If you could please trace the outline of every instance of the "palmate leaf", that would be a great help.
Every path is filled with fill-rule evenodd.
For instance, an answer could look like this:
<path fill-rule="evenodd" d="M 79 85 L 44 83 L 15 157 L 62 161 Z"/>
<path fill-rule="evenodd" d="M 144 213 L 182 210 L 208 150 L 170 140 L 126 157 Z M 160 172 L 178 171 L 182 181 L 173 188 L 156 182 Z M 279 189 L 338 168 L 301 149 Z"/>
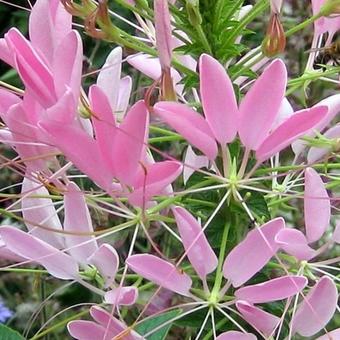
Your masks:
<path fill-rule="evenodd" d="M 24 340 L 24 339 L 19 333 L 8 327 L 2 324 L 0 324 L 0 339 L 3 340 Z"/>
<path fill-rule="evenodd" d="M 182 310 L 177 309 L 177 310 L 170 311 L 148 319 L 140 323 L 135 329 L 140 335 L 144 335 L 148 333 L 157 327 L 158 327 L 170 320 L 181 314 Z M 166 339 L 168 333 L 173 323 L 168 323 L 158 330 L 153 333 L 146 338 L 149 340 L 162 340 Z"/>

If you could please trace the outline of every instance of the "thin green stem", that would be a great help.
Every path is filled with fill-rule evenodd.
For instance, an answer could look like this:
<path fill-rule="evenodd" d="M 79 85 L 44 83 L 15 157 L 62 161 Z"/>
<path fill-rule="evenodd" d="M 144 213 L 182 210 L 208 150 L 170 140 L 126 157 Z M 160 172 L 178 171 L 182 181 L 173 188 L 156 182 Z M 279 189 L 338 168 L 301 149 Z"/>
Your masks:
<path fill-rule="evenodd" d="M 212 301 L 217 302 L 217 301 L 219 294 L 219 289 L 220 291 L 223 276 L 222 269 L 223 264 L 225 257 L 226 246 L 229 232 L 230 225 L 230 221 L 228 220 L 227 220 L 224 226 L 224 228 L 221 243 L 217 268 L 216 273 L 215 281 L 213 289 L 211 293 L 211 297 Z"/>

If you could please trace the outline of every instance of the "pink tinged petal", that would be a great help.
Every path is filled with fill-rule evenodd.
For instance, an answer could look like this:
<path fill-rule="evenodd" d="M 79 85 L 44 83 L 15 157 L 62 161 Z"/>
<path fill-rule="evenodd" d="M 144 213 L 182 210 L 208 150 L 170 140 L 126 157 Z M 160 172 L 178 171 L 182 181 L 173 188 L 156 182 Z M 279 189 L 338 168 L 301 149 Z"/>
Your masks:
<path fill-rule="evenodd" d="M 25 258 L 20 256 L 16 253 L 12 252 L 5 244 L 0 237 L 0 258 L 6 260 L 8 260 L 14 262 L 21 262 L 26 260 Z"/>
<path fill-rule="evenodd" d="M 237 132 L 238 114 L 238 109 L 235 95 L 232 83 L 223 66 L 216 60 L 209 55 L 203 54 L 200 58 L 200 63 L 199 67 L 200 73 L 200 90 L 204 114 L 209 125 L 216 139 L 223 145 L 232 141 L 235 137 Z"/>
<path fill-rule="evenodd" d="M 278 12 L 279 14 L 282 6 L 282 0 L 270 0 L 271 11 L 278 14 Z"/>
<path fill-rule="evenodd" d="M 50 63 L 52 62 L 54 50 L 61 40 L 71 31 L 72 17 L 69 13 L 67 13 L 60 1 L 56 0 L 44 1 L 46 0 L 38 0 L 33 7 L 29 19 L 29 27 L 30 39 L 34 47 L 39 50 Z"/>
<path fill-rule="evenodd" d="M 54 56 L 52 69 L 56 93 L 58 97 L 62 96 L 68 86 L 70 88 L 77 102 L 80 94 L 83 58 L 83 50 L 81 37 L 77 31 L 71 31 L 61 42 L 56 50 Z"/>
<path fill-rule="evenodd" d="M 327 113 L 327 107 L 323 106 L 319 106 L 321 107 L 316 107 L 299 111 L 294 114 L 274 130 L 263 142 L 259 147 L 256 152 L 256 156 L 259 161 L 264 161 L 291 144 L 295 140 L 301 136 L 305 134 L 317 124 Z"/>
<path fill-rule="evenodd" d="M 163 121 L 164 121 L 185 138 L 194 146 L 204 153 L 209 159 L 214 160 L 217 154 L 217 145 L 212 132 L 208 124 L 202 116 L 187 106 L 183 104 L 167 102 L 159 102 L 154 107 L 155 113 L 161 117 Z"/>
<path fill-rule="evenodd" d="M 340 244 L 340 221 L 338 221 L 336 225 L 336 227 L 333 234 L 332 238 L 335 242 Z"/>
<path fill-rule="evenodd" d="M 314 163 L 324 157 L 332 151 L 332 147 L 311 147 L 308 153 L 307 158 L 308 163 Z M 340 124 L 336 125 L 331 128 L 326 132 L 325 132 L 323 136 L 329 139 L 339 139 L 340 137 Z"/>
<path fill-rule="evenodd" d="M 267 336 L 271 335 L 279 323 L 280 322 L 280 318 L 266 312 L 261 309 L 254 306 L 245 301 L 238 301 L 236 304 L 237 310 L 241 313 L 244 320 L 246 321 L 256 329 L 262 332 Z"/>
<path fill-rule="evenodd" d="M 129 64 L 150 78 L 154 80 L 158 80 L 161 76 L 161 68 L 160 63 L 158 58 L 154 58 L 149 56 L 150 55 L 142 54 L 135 54 L 137 55 L 130 56 L 127 61 Z"/>
<path fill-rule="evenodd" d="M 182 170 L 182 166 L 180 163 L 172 161 L 163 161 L 145 166 L 145 169 L 140 169 L 136 177 L 136 181 L 134 184 L 134 191 L 128 196 L 130 204 L 136 205 L 141 207 L 150 200 L 153 196 L 162 194 L 163 190 L 177 178 L 181 174 Z"/>
<path fill-rule="evenodd" d="M 94 235 L 80 235 L 83 234 L 89 234 L 94 232 L 90 215 L 83 192 L 80 189 L 75 183 L 71 182 L 67 185 L 64 197 L 64 212 L 65 210 L 64 227 L 64 231 L 75 233 L 75 235 L 65 235 L 65 242 L 71 256 L 79 262 L 85 264 L 87 263 L 87 258 L 93 254 L 98 248 Z"/>
<path fill-rule="evenodd" d="M 115 119 L 108 98 L 101 88 L 96 85 L 90 86 L 89 96 L 92 110 L 94 114 L 92 120 L 95 132 L 97 143 L 98 141 L 98 146 L 105 162 L 114 175 L 114 165 L 117 161 L 116 156 L 113 151 L 112 145 L 113 145 L 117 130 Z"/>
<path fill-rule="evenodd" d="M 335 340 L 340 339 L 340 328 L 336 329 L 322 336 L 317 338 L 316 340 Z"/>
<path fill-rule="evenodd" d="M 189 260 L 195 270 L 202 280 L 210 273 L 216 269 L 218 261 L 216 256 L 204 234 L 201 226 L 195 218 L 186 210 L 180 207 L 176 207 L 172 209 L 174 214 L 181 238 Z"/>
<path fill-rule="evenodd" d="M 42 240 L 59 249 L 64 246 L 61 233 L 51 231 L 41 228 L 44 227 L 54 229 L 60 232 L 63 230 L 57 213 L 51 199 L 42 197 L 48 197 L 49 193 L 47 189 L 42 184 L 31 181 L 28 177 L 24 177 L 21 194 L 22 194 L 21 207 L 24 220 L 27 227 L 31 232 L 32 235 Z"/>
<path fill-rule="evenodd" d="M 184 162 L 183 177 L 183 181 L 185 185 L 193 173 L 199 169 L 204 168 L 208 168 L 209 164 L 209 160 L 206 156 L 202 156 L 195 154 L 191 146 L 189 145 L 186 152 Z"/>
<path fill-rule="evenodd" d="M 304 204 L 304 211 L 306 234 L 309 243 L 319 240 L 322 236 L 326 230 L 329 225 L 331 212 L 330 207 L 330 202 L 328 194 L 324 184 L 319 174 L 315 170 L 311 168 L 307 168 L 305 171 L 305 181 Z"/>
<path fill-rule="evenodd" d="M 144 141 L 145 137 L 148 133 L 149 118 L 146 106 L 144 101 L 138 101 L 128 112 L 124 120 L 117 130 L 114 143 L 112 147 L 112 152 L 115 156 L 115 175 L 123 184 L 131 185 L 137 172 L 139 166 L 139 162 L 141 161 L 144 148 Z"/>
<path fill-rule="evenodd" d="M 285 92 L 287 80 L 287 73 L 285 65 L 281 60 L 277 59 L 266 68 L 246 95 L 242 101 L 240 108 L 239 135 L 242 142 L 248 149 L 257 150 L 263 141 L 267 136 L 278 114 Z M 274 78 L 276 82 L 272 82 Z"/>
<path fill-rule="evenodd" d="M 317 125 L 316 124 L 315 129 L 321 132 L 336 116 L 340 111 L 340 94 L 335 94 L 337 95 L 330 96 L 321 101 L 313 107 L 326 106 L 328 107 L 328 111 L 325 117 L 319 121 Z"/>
<path fill-rule="evenodd" d="M 155 0 L 154 3 L 155 22 L 156 44 L 158 54 L 162 69 L 169 69 L 171 65 L 172 43 L 172 38 L 169 9 L 167 0 Z"/>
<path fill-rule="evenodd" d="M 44 62 L 32 47 L 30 43 L 26 39 L 17 29 L 13 28 L 4 36 L 6 40 L 16 55 L 16 59 L 17 69 L 26 87 L 30 89 L 35 96 L 37 101 L 46 107 L 51 106 L 56 99 L 53 77 L 50 71 Z"/>
<path fill-rule="evenodd" d="M 97 322 L 102 326 L 106 328 L 111 332 L 112 336 L 122 334 L 120 333 L 124 332 L 124 340 L 133 340 L 142 339 L 142 337 L 138 335 L 135 331 L 131 331 L 128 333 L 126 332 L 127 328 L 127 326 L 119 320 L 114 317 L 109 313 L 105 310 L 97 306 L 93 306 L 90 310 L 90 313 L 93 319 Z M 109 339 L 112 340 L 112 337 Z"/>
<path fill-rule="evenodd" d="M 299 260 L 309 260 L 315 256 L 316 252 L 310 246 L 309 248 L 308 242 L 304 234 L 300 231 L 296 229 L 287 228 L 280 231 L 276 236 L 275 241 L 279 244 L 281 249 L 282 249 L 289 254 L 295 257 Z"/>
<path fill-rule="evenodd" d="M 216 339 L 217 340 L 257 340 L 257 337 L 254 335 L 250 333 L 244 333 L 236 331 L 229 331 L 219 335 Z"/>
<path fill-rule="evenodd" d="M 119 262 L 119 257 L 115 249 L 111 245 L 107 244 L 102 244 L 87 260 L 88 263 L 94 265 L 98 270 L 105 280 L 105 286 L 107 287 L 111 285 L 114 281 L 116 274 L 118 270 Z"/>
<path fill-rule="evenodd" d="M 43 241 L 16 228 L 5 226 L 0 227 L 0 234 L 2 239 L 8 248 L 13 252 L 29 260 L 31 260 L 43 266 L 53 276 L 62 279 L 76 279 L 78 276 L 78 266 L 76 261 L 70 256 L 62 252 Z"/>
<path fill-rule="evenodd" d="M 129 103 L 130 96 L 132 88 L 132 79 L 130 76 L 126 76 L 119 81 L 120 82 L 119 87 L 119 93 L 117 103 L 117 105 L 115 109 L 115 117 L 116 115 L 118 121 L 122 121 L 126 113 Z"/>
<path fill-rule="evenodd" d="M 318 332 L 327 325 L 327 324 L 332 318 L 336 310 L 338 297 L 337 289 L 335 283 L 328 277 L 324 275 L 309 292 L 298 308 L 293 319 L 293 331 L 298 333 L 303 336 L 308 337 L 312 336 Z"/>
<path fill-rule="evenodd" d="M 180 272 L 179 269 L 172 264 L 164 260 L 152 255 L 144 254 L 138 255 L 133 255 L 129 257 L 126 261 L 127 265 L 136 273 L 160 286 L 168 289 L 177 293 L 181 295 L 188 296 L 192 283 L 191 278 L 185 273 Z"/>
<path fill-rule="evenodd" d="M 245 300 L 251 303 L 263 303 L 275 301 L 282 300 L 297 294 L 305 287 L 308 281 L 305 277 L 301 276 L 284 276 L 264 282 L 259 284 L 251 285 L 238 289 L 235 293 L 236 297 L 241 300 Z"/>
<path fill-rule="evenodd" d="M 120 81 L 121 72 L 122 56 L 122 47 L 117 47 L 111 51 L 106 60 L 98 76 L 97 84 L 102 90 L 106 95 L 109 100 L 110 105 L 113 112 L 117 109 L 118 96 L 120 89 L 119 85 Z"/>
<path fill-rule="evenodd" d="M 131 286 L 129 287 L 122 287 L 116 288 L 107 292 L 105 295 L 105 302 L 109 304 L 116 305 L 132 305 L 136 302 L 138 295 L 138 290 L 135 286 Z"/>
<path fill-rule="evenodd" d="M 294 111 L 291 105 L 287 99 L 286 97 L 285 97 L 282 102 L 277 116 L 273 124 L 272 129 L 272 130 L 276 129 L 279 125 L 289 118 L 294 112 Z"/>
<path fill-rule="evenodd" d="M 263 268 L 266 264 L 275 254 L 279 247 L 279 246 L 275 241 L 275 237 L 279 231 L 285 227 L 285 221 L 281 218 L 276 218 L 257 228 L 249 232 L 245 239 L 236 246 L 228 255 L 223 266 L 223 273 L 225 277 L 231 281 L 234 287 L 239 287 Z"/>
<path fill-rule="evenodd" d="M 66 126 L 64 124 L 50 120 L 40 121 L 39 124 L 49 135 L 55 145 L 60 149 L 67 159 L 74 163 L 77 168 L 87 175 L 100 186 L 104 188 L 108 188 L 113 180 L 109 170 L 105 165 L 96 141 L 89 137 L 87 133 L 82 130 L 77 126 Z"/>
<path fill-rule="evenodd" d="M 159 59 L 157 58 L 150 57 L 149 55 L 143 54 L 137 54 L 128 58 L 128 63 L 141 72 L 147 76 L 154 80 L 159 80 L 161 76 L 161 67 Z M 172 78 L 174 81 L 174 83 L 178 83 L 181 79 L 180 75 L 177 71 L 172 68 L 171 70 L 171 74 Z"/>
<path fill-rule="evenodd" d="M 73 338 L 80 340 L 90 340 L 97 339 L 106 340 L 110 340 L 117 334 L 113 334 L 111 331 L 107 331 L 106 328 L 92 321 L 82 320 L 75 320 L 77 321 L 72 321 L 68 323 L 67 327 L 69 332 Z"/>
<path fill-rule="evenodd" d="M 162 69 L 169 69 L 171 65 L 172 45 L 172 36 L 170 20 L 170 15 L 167 0 L 154 0 L 154 15 L 155 25 L 156 45 Z"/>
<path fill-rule="evenodd" d="M 328 111 L 324 118 L 319 121 L 315 126 L 312 131 L 309 131 L 306 135 L 311 137 L 315 136 L 315 132 L 314 130 L 321 132 L 331 121 L 340 111 L 340 94 L 337 94 L 326 98 L 315 105 L 314 107 L 322 106 L 326 106 L 328 107 Z M 305 142 L 301 140 L 296 140 L 292 145 L 293 150 L 296 155 L 300 154 L 304 149 L 305 147 Z"/>

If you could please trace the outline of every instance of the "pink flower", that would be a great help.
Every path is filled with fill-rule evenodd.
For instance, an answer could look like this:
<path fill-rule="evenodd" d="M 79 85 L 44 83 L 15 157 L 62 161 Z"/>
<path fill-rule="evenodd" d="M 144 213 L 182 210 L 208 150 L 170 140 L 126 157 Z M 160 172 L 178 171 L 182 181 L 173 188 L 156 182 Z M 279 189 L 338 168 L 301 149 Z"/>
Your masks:
<path fill-rule="evenodd" d="M 202 55 L 200 59 L 200 81 L 201 96 L 205 119 L 195 111 L 183 104 L 161 102 L 156 104 L 154 108 L 155 113 L 189 141 L 193 145 L 199 149 L 211 160 L 215 159 L 217 152 L 216 140 L 222 145 L 233 141 L 237 133 L 246 149 L 255 151 L 259 163 L 264 161 L 289 145 L 296 139 L 308 131 L 325 117 L 327 113 L 327 107 L 320 106 L 296 112 L 278 126 L 273 127 L 283 102 L 286 85 L 287 73 L 284 64 L 279 60 L 273 61 L 264 71 L 244 97 L 239 107 L 237 105 L 234 91 L 230 79 L 221 65 L 214 59 L 207 55 Z M 278 80 L 273 84 L 272 79 Z M 187 129 L 188 123 L 192 127 Z"/>

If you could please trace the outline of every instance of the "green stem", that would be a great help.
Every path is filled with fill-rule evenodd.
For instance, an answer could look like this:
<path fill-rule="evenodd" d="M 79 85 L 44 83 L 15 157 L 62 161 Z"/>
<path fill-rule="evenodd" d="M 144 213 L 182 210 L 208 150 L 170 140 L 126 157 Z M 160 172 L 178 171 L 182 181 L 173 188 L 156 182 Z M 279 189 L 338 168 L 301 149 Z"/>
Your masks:
<path fill-rule="evenodd" d="M 205 49 L 205 52 L 209 53 L 211 56 L 213 53 L 211 47 L 203 30 L 201 25 L 196 25 L 195 28 L 196 31 L 201 41 L 201 42 Z"/>
<path fill-rule="evenodd" d="M 222 271 L 222 267 L 224 262 L 225 256 L 226 247 L 229 231 L 230 226 L 230 222 L 228 221 L 227 220 L 224 226 L 224 229 L 222 237 L 219 255 L 218 264 L 217 268 L 216 273 L 215 281 L 213 289 L 211 293 L 211 298 L 214 302 L 216 301 L 217 302 L 218 297 L 221 286 L 223 275 Z"/>

